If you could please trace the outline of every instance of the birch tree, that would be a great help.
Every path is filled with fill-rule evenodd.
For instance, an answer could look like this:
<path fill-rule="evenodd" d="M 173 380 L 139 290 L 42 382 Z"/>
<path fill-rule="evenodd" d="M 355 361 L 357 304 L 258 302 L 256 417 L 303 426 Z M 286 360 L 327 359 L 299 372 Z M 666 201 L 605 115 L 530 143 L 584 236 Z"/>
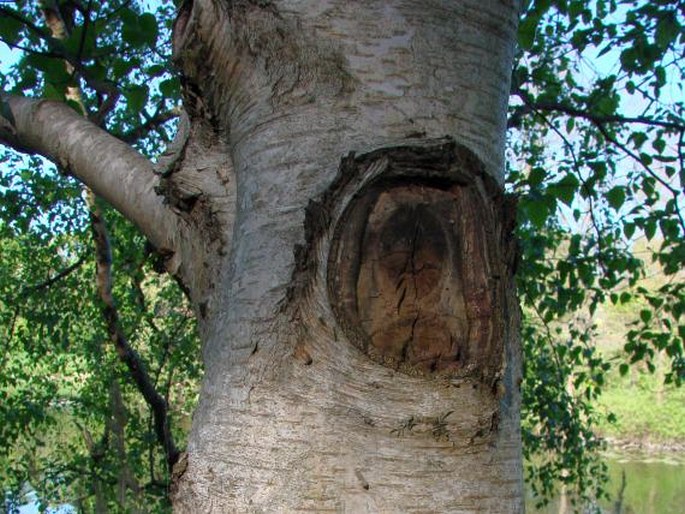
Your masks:
<path fill-rule="evenodd" d="M 601 302 L 645 304 L 616 361 L 621 374 L 641 361 L 651 370 L 662 352 L 669 358 L 666 380 L 678 385 L 685 376 L 682 346 L 682 183 L 683 141 L 682 102 L 665 100 L 665 91 L 682 75 L 683 7 L 680 2 L 534 1 L 521 6 L 514 2 L 268 2 L 203 0 L 158 6 L 155 16 L 128 2 L 67 1 L 0 5 L 0 38 L 25 54 L 3 86 L 0 139 L 9 149 L 52 160 L 58 171 L 41 174 L 36 159 L 5 158 L 19 168 L 0 183 L 3 262 L 19 263 L 0 274 L 0 321 L 8 330 L 8 358 L 2 362 L 8 401 L 0 441 L 18 441 L 22 425 L 48 423 L 63 398 L 48 377 L 75 375 L 84 378 L 75 407 L 105 423 L 76 422 L 87 451 L 60 471 L 50 462 L 44 475 L 79 484 L 76 504 L 85 510 L 163 510 L 168 482 L 177 511 L 462 511 L 514 512 L 522 509 L 521 434 L 533 489 L 544 502 L 558 479 L 582 499 L 602 495 L 603 468 L 595 453 L 602 446 L 592 427 L 600 416 L 593 406 L 613 365 L 597 350 L 592 316 Z M 198 367 L 188 309 L 197 321 L 205 374 L 186 452 L 180 452 L 179 414 L 191 404 Z M 671 278 L 658 292 L 638 286 L 645 267 L 631 247 L 639 236 L 662 241 L 651 253 Z M 526 368 L 522 374 L 519 309 L 512 281 L 517 262 Z M 166 271 L 186 292 L 187 309 L 168 285 L 151 271 Z M 73 176 L 102 198 L 84 210 Z M 586 70 L 613 55 L 619 71 Z M 83 245 L 90 225 L 95 258 L 92 267 Z M 99 313 L 78 290 L 85 287 L 98 301 Z M 640 112 L 625 111 L 626 98 L 644 106 Z M 94 342 L 68 349 L 71 338 Z M 523 386 L 523 435 L 519 427 Z M 24 372 L 26 357 L 36 369 Z"/>
<path fill-rule="evenodd" d="M 203 345 L 205 375 L 187 452 L 175 466 L 174 505 L 179 512 L 341 510 L 349 512 L 407 510 L 511 512 L 522 508 L 519 409 L 520 356 L 517 332 L 518 312 L 513 289 L 513 208 L 502 193 L 504 134 L 518 7 L 513 2 L 469 3 L 282 3 L 194 1 L 181 5 L 173 31 L 173 59 L 180 70 L 187 121 L 157 168 L 140 154 L 61 103 L 3 95 L 2 141 L 14 148 L 47 157 L 72 174 L 137 225 L 164 260 L 165 268 L 183 284 L 196 314 Z"/>

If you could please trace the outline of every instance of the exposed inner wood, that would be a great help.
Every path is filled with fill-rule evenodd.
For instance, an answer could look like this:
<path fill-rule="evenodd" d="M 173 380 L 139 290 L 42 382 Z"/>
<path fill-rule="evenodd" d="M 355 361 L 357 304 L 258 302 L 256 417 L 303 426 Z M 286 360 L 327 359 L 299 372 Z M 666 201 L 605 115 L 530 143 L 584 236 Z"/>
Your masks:
<path fill-rule="evenodd" d="M 510 209 L 505 196 L 480 172 L 478 163 L 466 149 L 449 145 L 440 151 L 428 152 L 420 147 L 389 149 L 344 161 L 339 188 L 349 190 L 344 209 L 336 220 L 328 263 L 328 292 L 339 324 L 351 343 L 373 360 L 383 365 L 410 375 L 435 375 L 474 378 L 493 388 L 501 376 L 504 286 L 511 274 Z M 311 209 L 311 219 L 325 219 L 326 198 Z M 361 177 L 376 168 L 376 176 L 364 184 L 355 183 L 351 177 Z"/>
<path fill-rule="evenodd" d="M 367 222 L 361 247 L 359 271 L 356 285 L 357 313 L 361 326 L 369 339 L 368 353 L 390 365 L 405 363 L 424 372 L 430 372 L 456 369 L 463 365 L 467 352 L 468 323 L 465 313 L 463 290 L 458 269 L 459 246 L 454 229 L 457 213 L 454 207 L 454 197 L 450 192 L 418 185 L 395 186 L 379 194 Z"/>

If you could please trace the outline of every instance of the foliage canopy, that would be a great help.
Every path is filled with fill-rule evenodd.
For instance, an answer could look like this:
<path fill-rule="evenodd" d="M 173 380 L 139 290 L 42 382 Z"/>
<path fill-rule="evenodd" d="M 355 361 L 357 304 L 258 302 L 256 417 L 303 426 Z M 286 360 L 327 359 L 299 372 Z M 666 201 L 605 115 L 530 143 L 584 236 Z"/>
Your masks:
<path fill-rule="evenodd" d="M 603 413 L 595 407 L 609 371 L 616 366 L 623 375 L 637 365 L 653 371 L 660 354 L 669 360 L 665 381 L 679 385 L 685 380 L 685 284 L 682 271 L 685 254 L 685 223 L 683 211 L 685 180 L 685 129 L 682 87 L 685 76 L 685 2 L 665 0 L 535 0 L 528 3 L 521 19 L 509 110 L 508 189 L 519 197 L 519 231 L 521 258 L 518 283 L 524 315 L 525 376 L 523 385 L 524 451 L 531 463 L 528 480 L 544 502 L 559 480 L 574 488 L 580 500 L 602 494 L 603 467 L 595 452 L 602 446 L 592 427 Z M 98 211 L 103 210 L 111 248 L 118 327 L 168 406 L 175 438 L 181 441 L 201 373 L 199 345 L 190 312 L 178 287 L 158 272 L 158 258 L 130 224 L 106 206 L 86 201 L 88 196 L 66 170 L 3 148 L 0 157 L 0 318 L 3 348 L 0 364 L 0 474 L 8 510 L 22 503 L 29 483 L 44 505 L 66 502 L 88 511 L 105 506 L 115 510 L 166 510 L 169 473 L 164 449 L 155 434 L 153 415 L 111 340 L 112 328 L 96 282 Z M 51 0 L 31 2 L 0 3 L 0 41 L 19 53 L 20 58 L 0 80 L 3 92 L 68 101 L 77 110 L 153 159 L 169 141 L 180 106 L 180 82 L 170 63 L 170 31 L 175 9 L 171 2 Z M 619 354 L 609 356 L 598 351 L 593 314 L 604 303 L 642 305 Z M 656 262 L 668 279 L 654 291 L 641 283 L 650 262 Z M 650 243 L 641 255 L 635 251 L 636 243 L 646 239 Z M 55 18 L 63 31 L 55 32 Z"/>

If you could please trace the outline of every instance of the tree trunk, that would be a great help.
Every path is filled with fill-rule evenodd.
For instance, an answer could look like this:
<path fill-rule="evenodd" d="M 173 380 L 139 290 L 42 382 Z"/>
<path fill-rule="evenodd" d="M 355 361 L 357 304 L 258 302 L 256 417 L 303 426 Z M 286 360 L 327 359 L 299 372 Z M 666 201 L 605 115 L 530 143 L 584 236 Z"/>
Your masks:
<path fill-rule="evenodd" d="M 502 192 L 505 122 L 518 6 L 515 0 L 406 1 L 290 0 L 185 0 L 174 28 L 174 57 L 182 73 L 189 123 L 183 123 L 174 145 L 154 169 L 143 157 L 59 104 L 3 96 L 0 141 L 22 150 L 40 153 L 63 165 L 136 223 L 166 259 L 166 266 L 187 290 L 199 318 L 206 372 L 187 452 L 175 466 L 173 500 L 177 512 L 519 512 L 523 511 L 519 411 L 520 353 L 518 333 L 519 314 L 514 289 L 513 205 Z"/>
<path fill-rule="evenodd" d="M 190 266 L 205 266 L 205 282 L 195 292 L 205 343 L 206 374 L 187 453 L 179 472 L 173 500 L 178 512 L 521 512 L 522 494 L 518 385 L 520 373 L 517 306 L 513 290 L 512 207 L 502 194 L 505 117 L 517 13 L 515 4 L 506 1 L 414 2 L 196 2 L 181 9 L 174 35 L 175 57 L 184 74 L 191 128 L 184 160 L 166 180 L 166 193 L 191 222 L 215 231 L 207 240 L 217 248 Z M 206 190 L 185 207 L 175 185 L 200 172 L 209 174 L 207 160 L 223 151 L 232 158 L 223 175 L 231 190 L 223 204 L 230 231 L 205 215 L 204 226 L 195 212 Z"/>

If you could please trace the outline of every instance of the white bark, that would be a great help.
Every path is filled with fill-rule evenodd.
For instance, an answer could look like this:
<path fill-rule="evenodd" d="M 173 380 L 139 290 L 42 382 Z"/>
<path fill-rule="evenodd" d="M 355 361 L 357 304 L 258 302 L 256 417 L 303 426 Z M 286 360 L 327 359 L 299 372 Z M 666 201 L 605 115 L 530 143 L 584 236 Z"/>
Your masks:
<path fill-rule="evenodd" d="M 133 149 L 85 119 L 65 104 L 53 101 L 39 100 L 3 95 L 2 100 L 11 114 L 11 120 L 2 119 L 0 123 L 0 142 L 24 152 L 40 154 L 69 171 L 136 224 L 157 248 L 164 252 L 174 252 L 177 248 L 178 219 L 154 190 L 158 180 L 149 161 Z"/>
<path fill-rule="evenodd" d="M 504 1 L 417 2 L 407 1 L 350 2 L 346 1 L 221 2 L 195 0 L 189 13 L 183 13 L 175 38 L 176 59 L 203 102 L 190 106 L 195 119 L 210 119 L 227 139 L 237 181 L 236 214 L 231 247 L 217 273 L 216 316 L 204 321 L 206 376 L 192 434 L 187 467 L 174 498 L 179 512 L 289 512 L 293 511 L 398 512 L 516 512 L 522 509 L 521 467 L 517 380 L 520 372 L 516 334 L 506 334 L 502 401 L 470 379 L 451 381 L 408 376 L 371 361 L 346 340 L 331 309 L 325 283 L 330 234 L 322 236 L 316 277 L 304 296 L 291 301 L 305 303 L 293 314 L 284 301 L 295 269 L 294 248 L 305 243 L 305 208 L 332 184 L 344 155 L 449 135 L 475 152 L 496 181 L 502 183 L 505 116 L 516 21 L 516 6 Z M 500 412 L 499 426 L 490 430 L 494 411 Z M 433 430 L 444 422 L 445 438 Z"/>

